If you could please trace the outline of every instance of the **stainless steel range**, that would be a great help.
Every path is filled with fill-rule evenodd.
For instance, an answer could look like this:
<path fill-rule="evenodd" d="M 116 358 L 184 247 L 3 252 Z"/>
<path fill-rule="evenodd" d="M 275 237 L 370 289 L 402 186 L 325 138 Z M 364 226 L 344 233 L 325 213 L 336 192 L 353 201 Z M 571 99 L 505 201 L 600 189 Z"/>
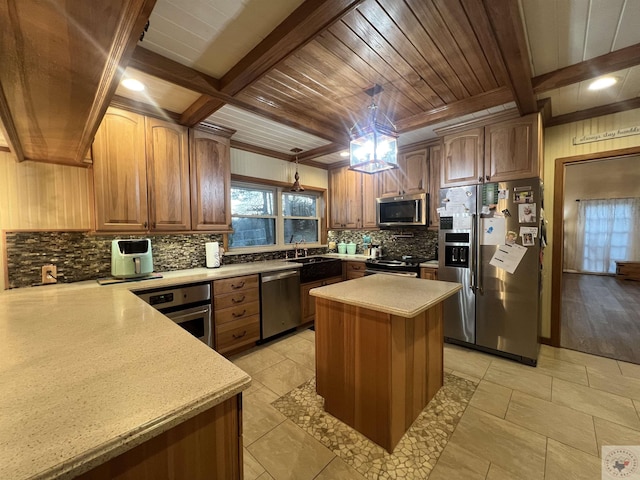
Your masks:
<path fill-rule="evenodd" d="M 417 278 L 420 276 L 420 263 L 427 261 L 427 259 L 413 256 L 405 256 L 398 258 L 370 259 L 365 262 L 366 268 L 365 275 L 378 274 L 387 274 L 414 277 Z"/>

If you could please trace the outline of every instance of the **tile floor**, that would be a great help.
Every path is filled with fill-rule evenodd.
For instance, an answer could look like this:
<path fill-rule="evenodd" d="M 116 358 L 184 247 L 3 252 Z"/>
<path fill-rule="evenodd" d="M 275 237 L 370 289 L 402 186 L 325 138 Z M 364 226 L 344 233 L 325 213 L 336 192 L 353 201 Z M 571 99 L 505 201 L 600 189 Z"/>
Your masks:
<path fill-rule="evenodd" d="M 601 479 L 600 454 L 602 445 L 640 445 L 640 365 L 626 363 L 569 350 L 542 346 L 537 367 L 533 368 L 497 357 L 451 345 L 445 345 L 445 372 L 473 382 L 475 391 L 429 476 L 429 480 L 528 480 Z M 253 377 L 252 386 L 244 392 L 244 479 L 249 480 L 261 479 L 322 480 L 377 478 L 365 477 L 278 410 L 272 403 L 314 377 L 314 331 L 306 330 L 259 347 L 232 358 L 233 362 Z M 402 472 L 398 470 L 397 478 L 411 478 Z"/>

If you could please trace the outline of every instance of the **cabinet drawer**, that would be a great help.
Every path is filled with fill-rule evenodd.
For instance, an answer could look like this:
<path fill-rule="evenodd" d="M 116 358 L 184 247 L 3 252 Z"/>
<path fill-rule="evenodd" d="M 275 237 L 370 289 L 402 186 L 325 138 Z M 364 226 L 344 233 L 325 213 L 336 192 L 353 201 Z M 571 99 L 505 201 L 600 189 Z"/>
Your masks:
<path fill-rule="evenodd" d="M 216 328 L 216 343 L 215 350 L 222 354 L 256 342 L 260 339 L 260 315 L 254 315 L 234 322 L 228 323 L 222 326 Z"/>
<path fill-rule="evenodd" d="M 220 310 L 226 308 L 238 306 L 253 302 L 257 302 L 259 299 L 259 291 L 256 287 L 255 289 L 241 289 L 233 293 L 215 295 L 214 300 L 214 306 L 215 310 Z"/>
<path fill-rule="evenodd" d="M 215 309 L 214 316 L 216 325 L 220 325 L 242 319 L 250 316 L 260 314 L 260 303 L 256 301 L 224 309 Z"/>
<path fill-rule="evenodd" d="M 420 278 L 424 279 L 437 280 L 437 268 L 423 267 L 421 267 L 421 271 Z"/>
<path fill-rule="evenodd" d="M 214 286 L 214 295 L 236 292 L 245 289 L 254 288 L 258 288 L 258 275 L 247 275 L 249 276 L 236 277 L 225 279 L 217 280 L 213 282 Z"/>
<path fill-rule="evenodd" d="M 358 262 L 350 261 L 346 263 L 346 280 L 363 277 L 365 273 L 366 267 L 365 262 Z"/>

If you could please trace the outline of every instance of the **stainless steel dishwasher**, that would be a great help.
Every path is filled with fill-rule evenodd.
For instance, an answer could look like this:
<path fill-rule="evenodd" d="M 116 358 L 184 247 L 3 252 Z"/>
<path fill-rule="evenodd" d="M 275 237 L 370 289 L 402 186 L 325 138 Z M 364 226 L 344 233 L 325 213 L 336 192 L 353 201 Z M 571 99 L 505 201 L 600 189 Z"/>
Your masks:
<path fill-rule="evenodd" d="M 300 300 L 300 274 L 298 269 L 261 274 L 261 339 L 264 340 L 285 331 L 295 328 L 301 323 Z"/>

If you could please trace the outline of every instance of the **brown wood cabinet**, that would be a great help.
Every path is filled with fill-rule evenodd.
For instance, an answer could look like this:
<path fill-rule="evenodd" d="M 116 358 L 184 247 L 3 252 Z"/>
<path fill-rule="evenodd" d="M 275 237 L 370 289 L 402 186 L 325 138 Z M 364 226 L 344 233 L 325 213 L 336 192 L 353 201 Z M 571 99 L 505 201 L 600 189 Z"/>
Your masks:
<path fill-rule="evenodd" d="M 441 187 L 445 187 L 511 180 L 541 176 L 542 163 L 540 159 L 542 135 L 540 114 L 529 115 L 463 131 L 449 134 L 443 136 L 444 156 L 441 167 Z"/>
<path fill-rule="evenodd" d="M 330 212 L 330 222 L 329 224 L 331 229 L 354 229 L 362 227 L 362 174 L 349 169 L 348 166 L 329 170 Z"/>
<path fill-rule="evenodd" d="M 140 232 L 148 230 L 148 214 L 145 139 L 145 122 L 143 116 L 131 112 L 109 108 L 98 130 L 92 147 L 96 221 L 96 231 L 123 231 Z"/>
<path fill-rule="evenodd" d="M 243 349 L 252 347 L 260 338 L 259 276 L 256 274 L 213 281 L 214 333 L 214 349 L 222 354 L 235 353 Z"/>
<path fill-rule="evenodd" d="M 437 268 L 425 267 L 421 267 L 420 270 L 420 278 L 425 279 L 433 280 L 437 280 L 437 274 L 438 270 Z"/>
<path fill-rule="evenodd" d="M 231 227 L 230 194 L 231 183 L 230 174 L 230 140 L 225 138 L 195 129 L 190 132 L 191 201 L 192 225 L 193 230 L 222 231 L 229 231 Z"/>
<path fill-rule="evenodd" d="M 185 231 L 191 228 L 189 177 L 188 131 L 185 127 L 146 116 L 145 121 L 146 153 L 147 179 L 148 183 L 149 218 L 151 230 L 172 231 Z"/>
<path fill-rule="evenodd" d="M 242 412 L 241 395 L 237 395 L 181 423 L 87 472 L 76 478 L 80 480 L 154 480 L 162 478 L 188 479 L 237 480 L 243 479 Z"/>
<path fill-rule="evenodd" d="M 393 170 L 386 171 L 381 174 L 382 191 L 380 196 L 393 196 L 405 194 L 411 194 L 422 193 L 428 191 L 428 164 L 427 159 L 428 153 L 427 148 L 419 148 L 419 149 L 406 152 L 398 156 L 398 168 Z"/>
<path fill-rule="evenodd" d="M 444 155 L 441 167 L 441 187 L 447 187 L 474 184 L 482 181 L 483 171 L 484 139 L 484 128 L 475 128 L 470 130 L 445 136 L 443 140 Z"/>
<path fill-rule="evenodd" d="M 379 191 L 380 179 L 379 175 L 375 174 L 360 174 L 362 178 L 362 228 L 367 229 L 377 229 L 376 206 L 376 200 L 380 195 Z"/>
<path fill-rule="evenodd" d="M 315 299 L 308 294 L 311 289 L 335 283 L 342 282 L 343 278 L 339 276 L 307 283 L 300 285 L 301 307 L 301 317 L 302 323 L 305 323 L 314 321 L 315 315 Z"/>
<path fill-rule="evenodd" d="M 439 229 L 439 216 L 437 212 L 439 206 L 440 175 L 440 171 L 442 160 L 442 143 L 437 143 L 439 144 L 428 146 L 428 153 L 429 177 L 429 229 Z"/>
<path fill-rule="evenodd" d="M 355 261 L 344 261 L 343 264 L 343 270 L 345 279 L 347 280 L 364 277 L 366 268 L 365 262 Z"/>

